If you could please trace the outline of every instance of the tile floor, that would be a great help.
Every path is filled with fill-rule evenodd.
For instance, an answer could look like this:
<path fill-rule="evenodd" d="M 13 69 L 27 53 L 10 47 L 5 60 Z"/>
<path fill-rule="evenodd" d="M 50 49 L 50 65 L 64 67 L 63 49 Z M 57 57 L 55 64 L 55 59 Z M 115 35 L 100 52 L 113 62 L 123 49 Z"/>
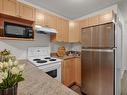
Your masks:
<path fill-rule="evenodd" d="M 72 90 L 76 92 L 80 95 L 84 95 L 81 93 L 80 87 L 75 85 L 71 87 Z"/>

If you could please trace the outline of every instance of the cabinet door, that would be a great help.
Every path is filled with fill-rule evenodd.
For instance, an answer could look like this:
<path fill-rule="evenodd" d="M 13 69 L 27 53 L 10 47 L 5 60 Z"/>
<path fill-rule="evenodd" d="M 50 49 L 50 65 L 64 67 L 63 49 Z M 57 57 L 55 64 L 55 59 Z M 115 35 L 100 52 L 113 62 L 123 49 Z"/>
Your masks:
<path fill-rule="evenodd" d="M 21 18 L 33 21 L 35 20 L 35 9 L 33 7 L 20 3 L 20 16 Z"/>
<path fill-rule="evenodd" d="M 114 15 L 112 11 L 110 12 L 104 13 L 99 16 L 99 24 L 104 24 L 105 23 L 112 22 L 113 18 L 113 14 Z"/>
<path fill-rule="evenodd" d="M 44 12 L 40 11 L 41 10 L 36 10 L 35 23 L 37 25 L 45 26 L 44 21 L 45 21 L 45 17 Z"/>
<path fill-rule="evenodd" d="M 81 86 L 81 59 L 79 58 L 75 58 L 75 81 L 77 85 Z"/>
<path fill-rule="evenodd" d="M 77 22 L 70 22 L 69 25 L 69 42 L 80 42 L 80 32 L 79 23 Z"/>
<path fill-rule="evenodd" d="M 99 23 L 99 16 L 92 16 L 94 17 L 90 17 L 89 20 L 89 26 L 92 26 L 100 24 Z"/>
<path fill-rule="evenodd" d="M 63 73 L 63 81 L 66 86 L 69 86 L 73 84 L 75 80 L 75 63 L 74 65 L 75 61 L 74 59 L 66 59 L 68 60 L 64 60 Z"/>
<path fill-rule="evenodd" d="M 89 19 L 86 19 L 79 21 L 80 27 L 81 28 L 79 29 L 84 28 L 89 26 Z"/>
<path fill-rule="evenodd" d="M 0 0 L 0 13 L 2 13 L 3 9 L 3 0 Z"/>
<path fill-rule="evenodd" d="M 57 31 L 58 33 L 56 35 L 56 41 L 61 42 L 62 40 L 62 19 L 58 17 L 57 18 Z"/>
<path fill-rule="evenodd" d="M 65 42 L 68 42 L 69 30 L 69 21 L 62 19 L 62 34 L 61 32 L 62 36 L 62 40 Z"/>
<path fill-rule="evenodd" d="M 46 13 L 45 16 L 45 26 L 56 29 L 57 23 L 57 17 L 53 15 Z"/>
<path fill-rule="evenodd" d="M 19 15 L 18 12 L 18 4 L 16 0 L 3 0 L 3 10 L 4 14 L 10 15 L 13 16 L 18 16 Z"/>

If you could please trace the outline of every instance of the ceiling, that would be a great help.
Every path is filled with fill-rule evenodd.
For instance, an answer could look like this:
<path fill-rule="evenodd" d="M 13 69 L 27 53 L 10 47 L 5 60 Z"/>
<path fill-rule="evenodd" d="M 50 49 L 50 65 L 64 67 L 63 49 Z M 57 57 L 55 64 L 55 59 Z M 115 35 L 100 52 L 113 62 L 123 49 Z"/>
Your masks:
<path fill-rule="evenodd" d="M 73 20 L 74 19 L 76 19 L 88 14 L 99 10 L 103 8 L 105 8 L 114 4 L 119 0 L 25 0 L 23 1 L 27 1 L 38 6 L 49 10 L 50 11 L 51 11 L 57 14 Z"/>

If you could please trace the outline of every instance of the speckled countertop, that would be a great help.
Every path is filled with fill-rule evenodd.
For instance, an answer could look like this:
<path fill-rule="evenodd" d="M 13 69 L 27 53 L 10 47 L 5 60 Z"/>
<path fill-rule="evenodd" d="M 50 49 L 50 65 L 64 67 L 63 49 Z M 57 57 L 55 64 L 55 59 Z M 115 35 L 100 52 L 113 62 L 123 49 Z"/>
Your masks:
<path fill-rule="evenodd" d="M 80 56 L 72 56 L 74 55 L 70 56 L 64 55 L 66 56 L 60 57 L 56 57 L 59 58 L 63 60 L 74 58 L 80 58 Z"/>
<path fill-rule="evenodd" d="M 18 62 L 27 64 L 25 66 L 25 70 L 23 75 L 25 79 L 24 81 L 19 83 L 18 88 L 18 95 L 79 95 L 73 91 L 65 86 L 61 83 L 47 75 L 47 74 L 40 70 L 29 62 L 25 60 L 24 61 L 20 61 Z"/>

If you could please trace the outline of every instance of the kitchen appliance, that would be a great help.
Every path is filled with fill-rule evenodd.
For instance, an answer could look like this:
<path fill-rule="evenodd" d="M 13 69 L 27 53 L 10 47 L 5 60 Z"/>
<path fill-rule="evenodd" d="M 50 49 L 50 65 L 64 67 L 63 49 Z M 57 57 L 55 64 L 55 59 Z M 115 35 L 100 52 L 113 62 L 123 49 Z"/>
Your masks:
<path fill-rule="evenodd" d="M 30 39 L 34 37 L 33 34 L 34 36 L 33 28 L 31 26 L 27 26 L 19 24 L 7 22 L 4 22 L 4 37 L 8 37 L 19 38 L 25 38 Z"/>
<path fill-rule="evenodd" d="M 37 67 L 37 68 L 42 70 L 50 76 L 60 81 L 61 81 L 61 62 L 62 60 L 57 58 L 51 57 L 50 56 L 50 48 L 48 47 L 30 47 L 32 48 L 28 48 L 28 59 L 33 65 Z"/>
<path fill-rule="evenodd" d="M 44 27 L 39 25 L 35 25 L 35 30 L 39 33 L 48 34 L 52 33 L 55 34 L 59 32 L 55 31 L 57 30 L 52 28 L 46 27 Z"/>
<path fill-rule="evenodd" d="M 88 95 L 120 95 L 115 93 L 116 85 L 118 84 L 115 84 L 116 78 L 116 65 L 119 64 L 120 66 L 121 58 L 121 31 L 116 31 L 117 24 L 116 26 L 116 24 L 111 22 L 112 23 L 108 23 L 101 25 L 93 26 L 91 27 L 83 28 L 81 33 L 82 45 L 81 60 L 82 64 L 81 68 L 82 66 L 81 72 L 82 70 L 82 77 L 81 88 L 82 92 Z M 119 63 L 117 63 L 118 61 L 119 59 Z"/>

